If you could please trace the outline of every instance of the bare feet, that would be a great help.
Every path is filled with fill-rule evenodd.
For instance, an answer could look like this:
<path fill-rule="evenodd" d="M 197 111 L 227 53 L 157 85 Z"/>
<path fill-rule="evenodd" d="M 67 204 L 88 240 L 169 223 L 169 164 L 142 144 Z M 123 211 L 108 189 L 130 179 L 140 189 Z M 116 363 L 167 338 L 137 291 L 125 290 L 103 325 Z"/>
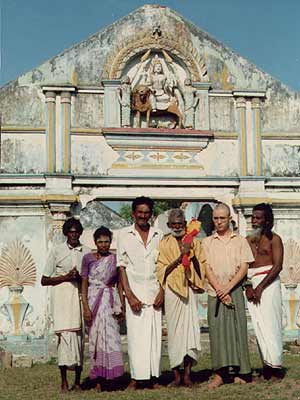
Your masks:
<path fill-rule="evenodd" d="M 152 388 L 155 390 L 161 389 L 162 388 L 162 384 L 161 386 L 158 382 L 154 383 L 153 382 Z"/>
<path fill-rule="evenodd" d="M 101 392 L 102 391 L 101 384 L 99 383 L 97 383 L 95 387 L 95 391 L 97 392 Z"/>
<path fill-rule="evenodd" d="M 237 384 L 247 384 L 247 381 L 238 376 L 235 376 L 234 379 L 234 383 Z"/>
<path fill-rule="evenodd" d="M 174 380 L 170 383 L 168 385 L 169 388 L 172 388 L 179 387 L 181 383 L 181 382 L 180 378 L 179 380 L 174 379 L 176 380 Z"/>
<path fill-rule="evenodd" d="M 74 391 L 78 392 L 83 390 L 82 389 L 80 385 L 81 384 L 74 384 L 70 389 L 70 391 Z"/>
<path fill-rule="evenodd" d="M 151 382 L 152 389 L 157 390 L 162 388 L 162 386 L 161 386 L 157 377 L 151 377 L 150 384 Z"/>
<path fill-rule="evenodd" d="M 282 380 L 283 378 L 283 376 L 272 375 L 272 376 L 269 380 L 272 382 L 278 382 Z"/>
<path fill-rule="evenodd" d="M 137 388 L 137 381 L 132 379 L 126 389 L 126 391 L 136 390 Z"/>
<path fill-rule="evenodd" d="M 214 378 L 208 385 L 208 389 L 211 390 L 212 390 L 224 384 L 222 377 L 216 374 Z"/>
<path fill-rule="evenodd" d="M 61 392 L 63 393 L 68 392 L 69 388 L 68 389 L 68 384 L 69 383 L 65 382 L 61 384 Z"/>
<path fill-rule="evenodd" d="M 184 376 L 183 381 L 184 386 L 187 387 L 191 388 L 193 385 L 193 384 L 189 376 Z"/>
<path fill-rule="evenodd" d="M 177 366 L 177 368 L 174 368 L 173 371 L 174 377 L 174 381 L 173 381 L 167 386 L 170 387 L 179 387 L 181 383 L 181 375 L 180 370 Z"/>

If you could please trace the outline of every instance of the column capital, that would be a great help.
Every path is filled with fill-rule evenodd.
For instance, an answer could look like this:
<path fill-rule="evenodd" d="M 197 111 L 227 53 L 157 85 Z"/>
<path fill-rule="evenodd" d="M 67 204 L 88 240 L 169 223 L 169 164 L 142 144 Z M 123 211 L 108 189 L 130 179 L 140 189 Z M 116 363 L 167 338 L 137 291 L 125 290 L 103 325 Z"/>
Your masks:
<path fill-rule="evenodd" d="M 244 97 L 237 97 L 236 102 L 236 107 L 239 108 L 246 108 L 246 98 Z"/>
<path fill-rule="evenodd" d="M 121 79 L 104 79 L 106 80 L 102 80 L 102 84 L 104 88 L 107 87 L 119 87 L 121 84 Z"/>
<path fill-rule="evenodd" d="M 61 103 L 69 103 L 70 105 L 71 101 L 71 93 L 68 91 L 62 91 L 61 94 Z"/>
<path fill-rule="evenodd" d="M 69 207 L 65 207 L 63 208 L 58 206 L 52 206 L 50 203 L 50 210 L 52 222 L 52 234 L 51 234 L 54 244 L 59 244 L 63 242 L 64 240 L 64 236 L 62 230 L 64 224 L 69 214 Z"/>
<path fill-rule="evenodd" d="M 254 97 L 253 99 L 252 97 L 251 104 L 251 108 L 254 109 L 260 109 L 261 105 L 261 101 L 259 97 Z"/>
<path fill-rule="evenodd" d="M 192 84 L 192 86 L 196 89 L 200 91 L 206 91 L 210 90 L 212 85 L 211 86 L 211 82 L 203 82 L 193 81 Z"/>
<path fill-rule="evenodd" d="M 46 91 L 45 94 L 45 99 L 46 103 L 55 103 L 56 101 L 56 93 L 53 91 Z"/>

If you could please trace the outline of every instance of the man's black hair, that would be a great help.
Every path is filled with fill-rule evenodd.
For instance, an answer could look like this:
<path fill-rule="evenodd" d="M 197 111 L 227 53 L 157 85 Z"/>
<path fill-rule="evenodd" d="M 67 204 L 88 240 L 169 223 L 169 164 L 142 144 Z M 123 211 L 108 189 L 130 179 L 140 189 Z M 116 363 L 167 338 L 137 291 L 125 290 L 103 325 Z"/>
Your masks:
<path fill-rule="evenodd" d="M 265 220 L 265 223 L 263 227 L 262 234 L 266 234 L 265 235 L 270 241 L 273 237 L 272 228 L 273 228 L 274 222 L 274 217 L 272 208 L 269 204 L 265 203 L 262 203 L 258 204 L 253 207 L 253 211 L 263 211 Z"/>
<path fill-rule="evenodd" d="M 69 218 L 71 219 L 66 220 L 64 224 L 62 229 L 64 236 L 67 236 L 67 234 L 71 229 L 73 226 L 80 234 L 81 235 L 83 231 L 82 223 L 81 225 L 80 221 L 74 218 Z"/>
<path fill-rule="evenodd" d="M 134 212 L 139 205 L 144 205 L 144 204 L 148 206 L 152 214 L 154 206 L 154 202 L 151 198 L 143 196 L 142 196 L 134 199 L 132 203 L 132 211 Z"/>

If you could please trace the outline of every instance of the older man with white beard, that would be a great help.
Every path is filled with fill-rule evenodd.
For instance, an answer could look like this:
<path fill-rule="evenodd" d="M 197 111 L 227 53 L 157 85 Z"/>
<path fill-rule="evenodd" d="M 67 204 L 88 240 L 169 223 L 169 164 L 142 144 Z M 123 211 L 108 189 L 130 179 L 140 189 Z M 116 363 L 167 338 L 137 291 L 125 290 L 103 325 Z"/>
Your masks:
<path fill-rule="evenodd" d="M 282 268 L 283 256 L 283 246 L 281 237 L 272 231 L 274 218 L 271 206 L 262 202 L 254 207 L 252 213 L 252 223 L 253 231 L 247 238 L 251 248 L 255 261 L 249 265 L 248 276 L 249 280 L 247 285 L 246 294 L 248 301 L 248 307 L 261 353 L 263 364 L 263 374 L 265 379 L 280 379 L 283 377 L 282 364 L 282 309 L 281 288 L 279 274 Z"/>
<path fill-rule="evenodd" d="M 194 239 L 191 245 L 183 244 L 182 239 L 185 234 L 185 227 L 186 225 L 183 210 L 179 209 L 175 209 L 170 212 L 167 225 L 171 231 L 160 243 L 158 260 L 157 265 L 157 273 L 160 284 L 165 290 L 165 310 L 168 333 L 168 350 L 171 367 L 174 373 L 174 382 L 170 385 L 175 386 L 179 386 L 181 382 L 180 365 L 184 365 L 183 385 L 190 387 L 192 384 L 190 377 L 192 364 L 196 362 L 198 358 L 198 354 L 201 349 L 200 342 L 200 330 L 197 309 L 195 290 L 202 290 L 203 286 L 205 270 L 205 260 L 200 241 Z M 185 254 L 189 255 L 190 260 L 190 264 L 189 268 L 185 268 L 182 264 L 182 258 Z"/>

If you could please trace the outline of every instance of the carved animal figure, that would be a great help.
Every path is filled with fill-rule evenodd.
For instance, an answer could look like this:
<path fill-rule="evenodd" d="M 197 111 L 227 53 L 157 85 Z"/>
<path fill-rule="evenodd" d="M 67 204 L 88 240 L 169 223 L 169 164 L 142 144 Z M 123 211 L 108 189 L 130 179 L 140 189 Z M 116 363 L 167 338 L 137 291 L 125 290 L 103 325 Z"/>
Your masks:
<path fill-rule="evenodd" d="M 141 128 L 141 114 L 146 113 L 146 126 L 149 127 L 150 119 L 150 114 L 152 113 L 156 115 L 161 115 L 167 113 L 169 113 L 177 116 L 178 120 L 176 125 L 180 128 L 182 128 L 182 115 L 175 100 L 172 102 L 170 104 L 166 110 L 156 110 L 154 113 L 152 110 L 152 106 L 150 101 L 151 89 L 145 85 L 140 85 L 132 92 L 132 102 L 131 107 L 133 111 L 136 111 L 137 122 L 137 126 Z"/>

